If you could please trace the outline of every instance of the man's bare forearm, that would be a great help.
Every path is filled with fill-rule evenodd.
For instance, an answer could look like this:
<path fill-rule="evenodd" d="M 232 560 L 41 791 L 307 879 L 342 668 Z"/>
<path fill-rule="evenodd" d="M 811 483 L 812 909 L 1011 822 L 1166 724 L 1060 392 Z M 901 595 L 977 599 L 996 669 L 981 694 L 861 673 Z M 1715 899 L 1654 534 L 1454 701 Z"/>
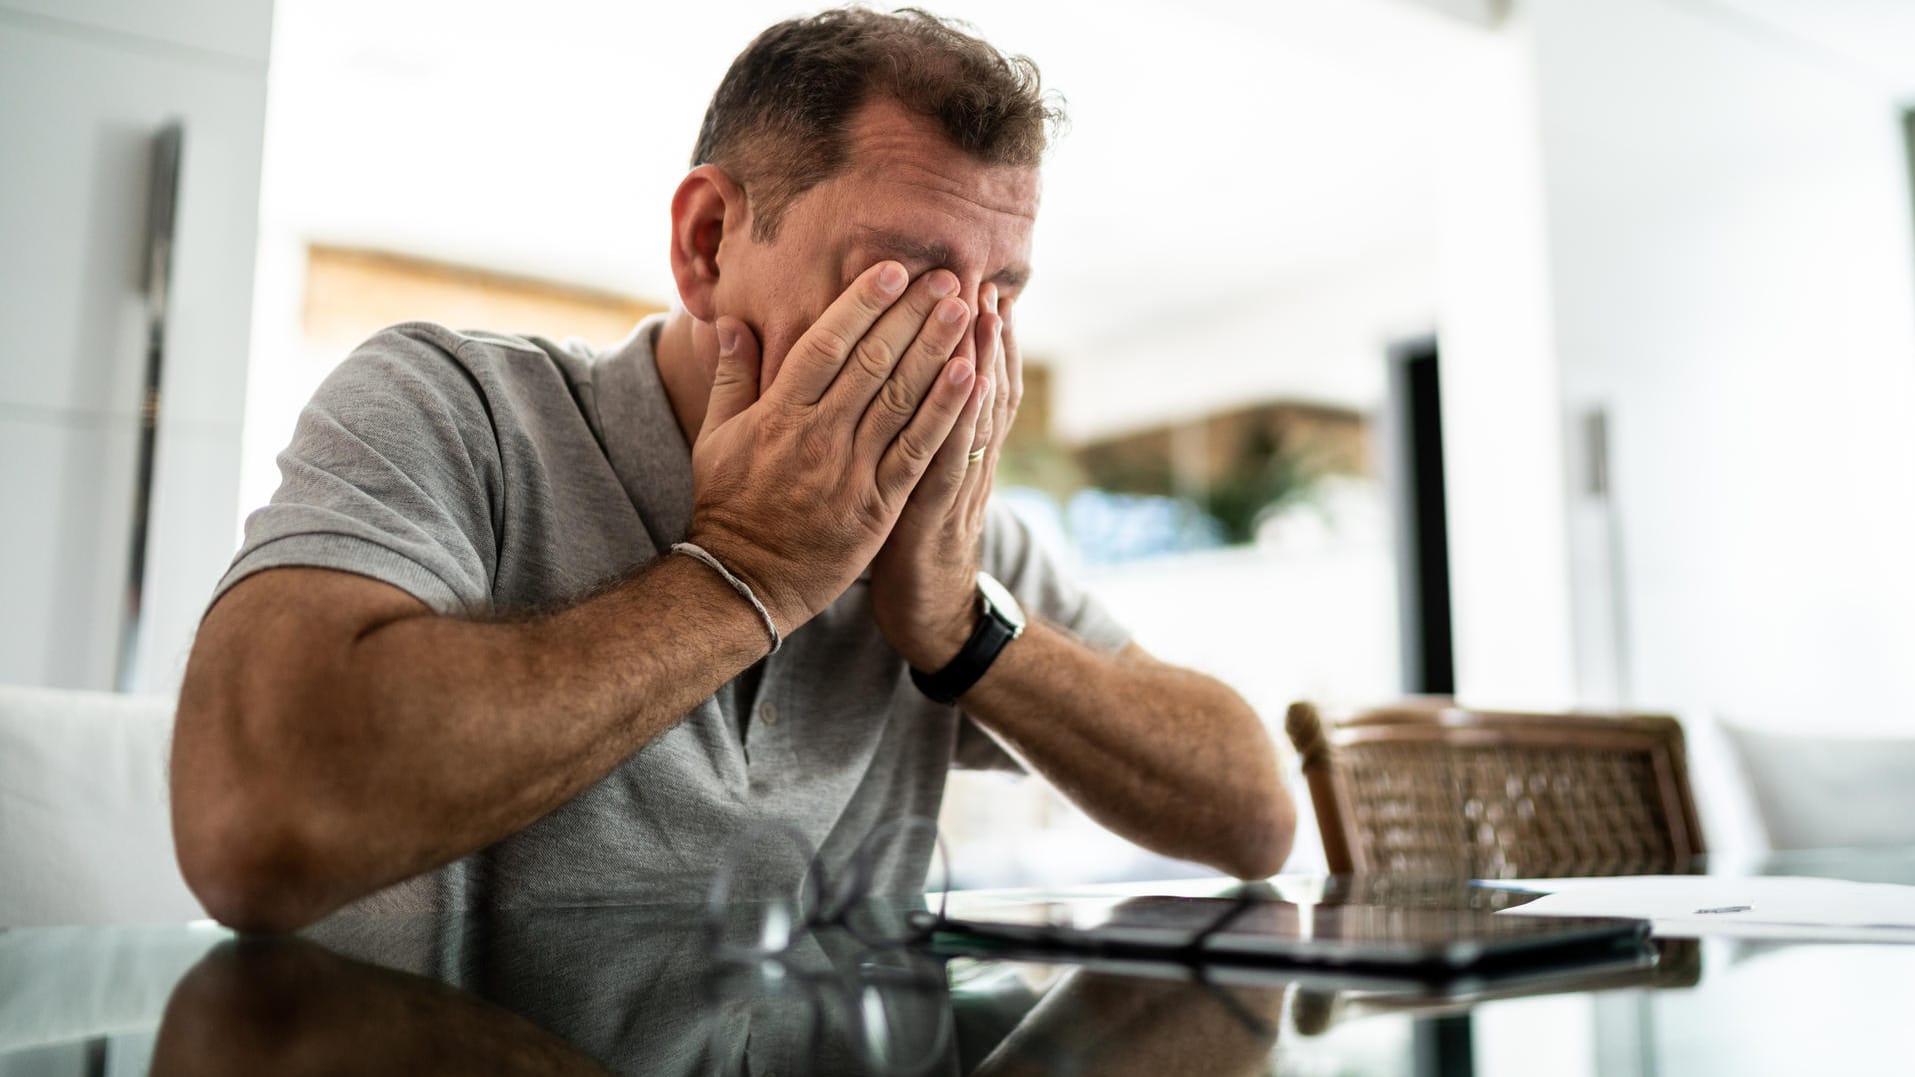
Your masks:
<path fill-rule="evenodd" d="M 264 573 L 237 586 L 207 618 L 183 687 L 174 758 L 175 817 L 182 864 L 212 912 L 239 927 L 283 928 L 303 924 L 373 890 L 456 859 L 525 827 L 602 777 L 763 654 L 768 642 L 758 615 L 709 568 L 684 557 L 667 557 L 586 602 L 534 619 L 488 622 L 434 616 L 404 593 L 350 574 L 298 568 Z"/>
<path fill-rule="evenodd" d="M 1153 851 L 1204 863 L 1244 878 L 1266 877 L 1280 869 L 1294 837 L 1295 809 L 1279 778 L 1274 749 L 1257 715 L 1229 688 L 1201 674 L 1160 662 L 1133 645 L 1117 656 L 1103 655 L 1054 627 L 1034 620 L 1022 637 L 1004 650 L 987 675 L 960 700 L 963 707 L 1101 824 Z"/>

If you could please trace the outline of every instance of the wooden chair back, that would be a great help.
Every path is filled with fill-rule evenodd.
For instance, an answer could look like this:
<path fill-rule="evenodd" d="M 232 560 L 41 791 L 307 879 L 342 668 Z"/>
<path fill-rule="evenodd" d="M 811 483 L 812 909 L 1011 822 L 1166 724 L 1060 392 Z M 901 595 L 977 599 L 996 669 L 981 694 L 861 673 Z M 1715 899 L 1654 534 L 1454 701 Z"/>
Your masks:
<path fill-rule="evenodd" d="M 1330 872 L 1460 879 L 1531 878 L 1684 871 L 1705 848 L 1688 781 L 1680 723 L 1667 716 L 1475 712 L 1444 700 L 1410 703 L 1369 711 L 1327 727 L 1315 707 L 1302 701 L 1290 707 L 1285 728 L 1302 759 Z"/>

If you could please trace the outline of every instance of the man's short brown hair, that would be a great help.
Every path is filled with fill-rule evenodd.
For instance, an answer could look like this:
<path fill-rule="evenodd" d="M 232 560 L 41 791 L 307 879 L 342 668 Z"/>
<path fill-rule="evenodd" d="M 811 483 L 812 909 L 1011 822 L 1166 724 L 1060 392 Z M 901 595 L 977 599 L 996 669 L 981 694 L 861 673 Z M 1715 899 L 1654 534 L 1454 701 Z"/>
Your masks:
<path fill-rule="evenodd" d="M 956 147 L 985 164 L 1037 166 L 1051 134 L 1064 120 L 1061 98 L 1043 91 L 1037 65 L 1026 56 L 1009 56 L 950 21 L 910 7 L 889 14 L 851 6 L 779 23 L 762 32 L 733 62 L 713 97 L 702 124 L 691 164 L 721 165 L 744 188 L 752 216 L 752 236 L 762 242 L 774 239 L 782 213 L 804 192 L 843 171 L 849 164 L 849 127 L 860 106 L 880 95 L 934 121 Z"/>

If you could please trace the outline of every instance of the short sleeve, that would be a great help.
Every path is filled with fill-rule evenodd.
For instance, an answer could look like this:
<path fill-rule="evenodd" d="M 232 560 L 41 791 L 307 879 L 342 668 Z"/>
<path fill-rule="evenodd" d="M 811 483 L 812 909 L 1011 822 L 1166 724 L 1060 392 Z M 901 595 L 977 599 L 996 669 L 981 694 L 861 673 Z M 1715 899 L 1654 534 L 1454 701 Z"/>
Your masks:
<path fill-rule="evenodd" d="M 1131 634 L 1091 593 L 1062 571 L 1022 519 L 995 502 L 987 509 L 982 559 L 983 568 L 1010 589 L 1030 619 L 1040 619 L 1064 630 L 1091 647 L 1108 654 L 1118 654 L 1132 639 Z M 959 768 L 1023 771 L 1023 767 L 967 715 L 960 722 L 954 761 Z"/>
<path fill-rule="evenodd" d="M 459 337 L 438 327 L 417 323 L 386 329 L 363 344 L 328 377 L 299 417 L 291 443 L 277 458 L 283 478 L 270 503 L 249 516 L 241 549 L 214 592 L 214 601 L 242 579 L 271 567 L 322 567 L 356 573 L 399 587 L 441 614 L 476 613 L 488 606 L 497 559 L 497 523 L 503 485 L 497 435 L 486 399 L 476 377 L 458 358 Z"/>

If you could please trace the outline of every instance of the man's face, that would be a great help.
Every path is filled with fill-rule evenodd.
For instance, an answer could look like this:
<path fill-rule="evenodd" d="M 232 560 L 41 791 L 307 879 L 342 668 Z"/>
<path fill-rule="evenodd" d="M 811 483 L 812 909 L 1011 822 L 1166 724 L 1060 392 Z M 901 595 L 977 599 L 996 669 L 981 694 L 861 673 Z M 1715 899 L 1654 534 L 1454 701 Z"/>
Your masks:
<path fill-rule="evenodd" d="M 852 125 L 850 167 L 803 194 L 788 207 L 773 242 L 758 243 L 742 230 L 728 231 L 719 253 L 720 274 L 714 296 L 715 312 L 740 317 L 758 334 L 763 359 L 761 385 L 769 386 L 793 344 L 862 271 L 885 258 L 900 261 L 914 278 L 941 266 L 958 275 L 962 297 L 975 316 L 982 286 L 996 284 L 1001 312 L 1007 312 L 1028 279 L 1030 239 L 1040 196 L 1036 168 L 983 165 L 950 144 L 930 121 L 915 117 L 891 101 L 867 103 Z M 975 359 L 975 335 L 967 334 L 958 353 Z"/>

